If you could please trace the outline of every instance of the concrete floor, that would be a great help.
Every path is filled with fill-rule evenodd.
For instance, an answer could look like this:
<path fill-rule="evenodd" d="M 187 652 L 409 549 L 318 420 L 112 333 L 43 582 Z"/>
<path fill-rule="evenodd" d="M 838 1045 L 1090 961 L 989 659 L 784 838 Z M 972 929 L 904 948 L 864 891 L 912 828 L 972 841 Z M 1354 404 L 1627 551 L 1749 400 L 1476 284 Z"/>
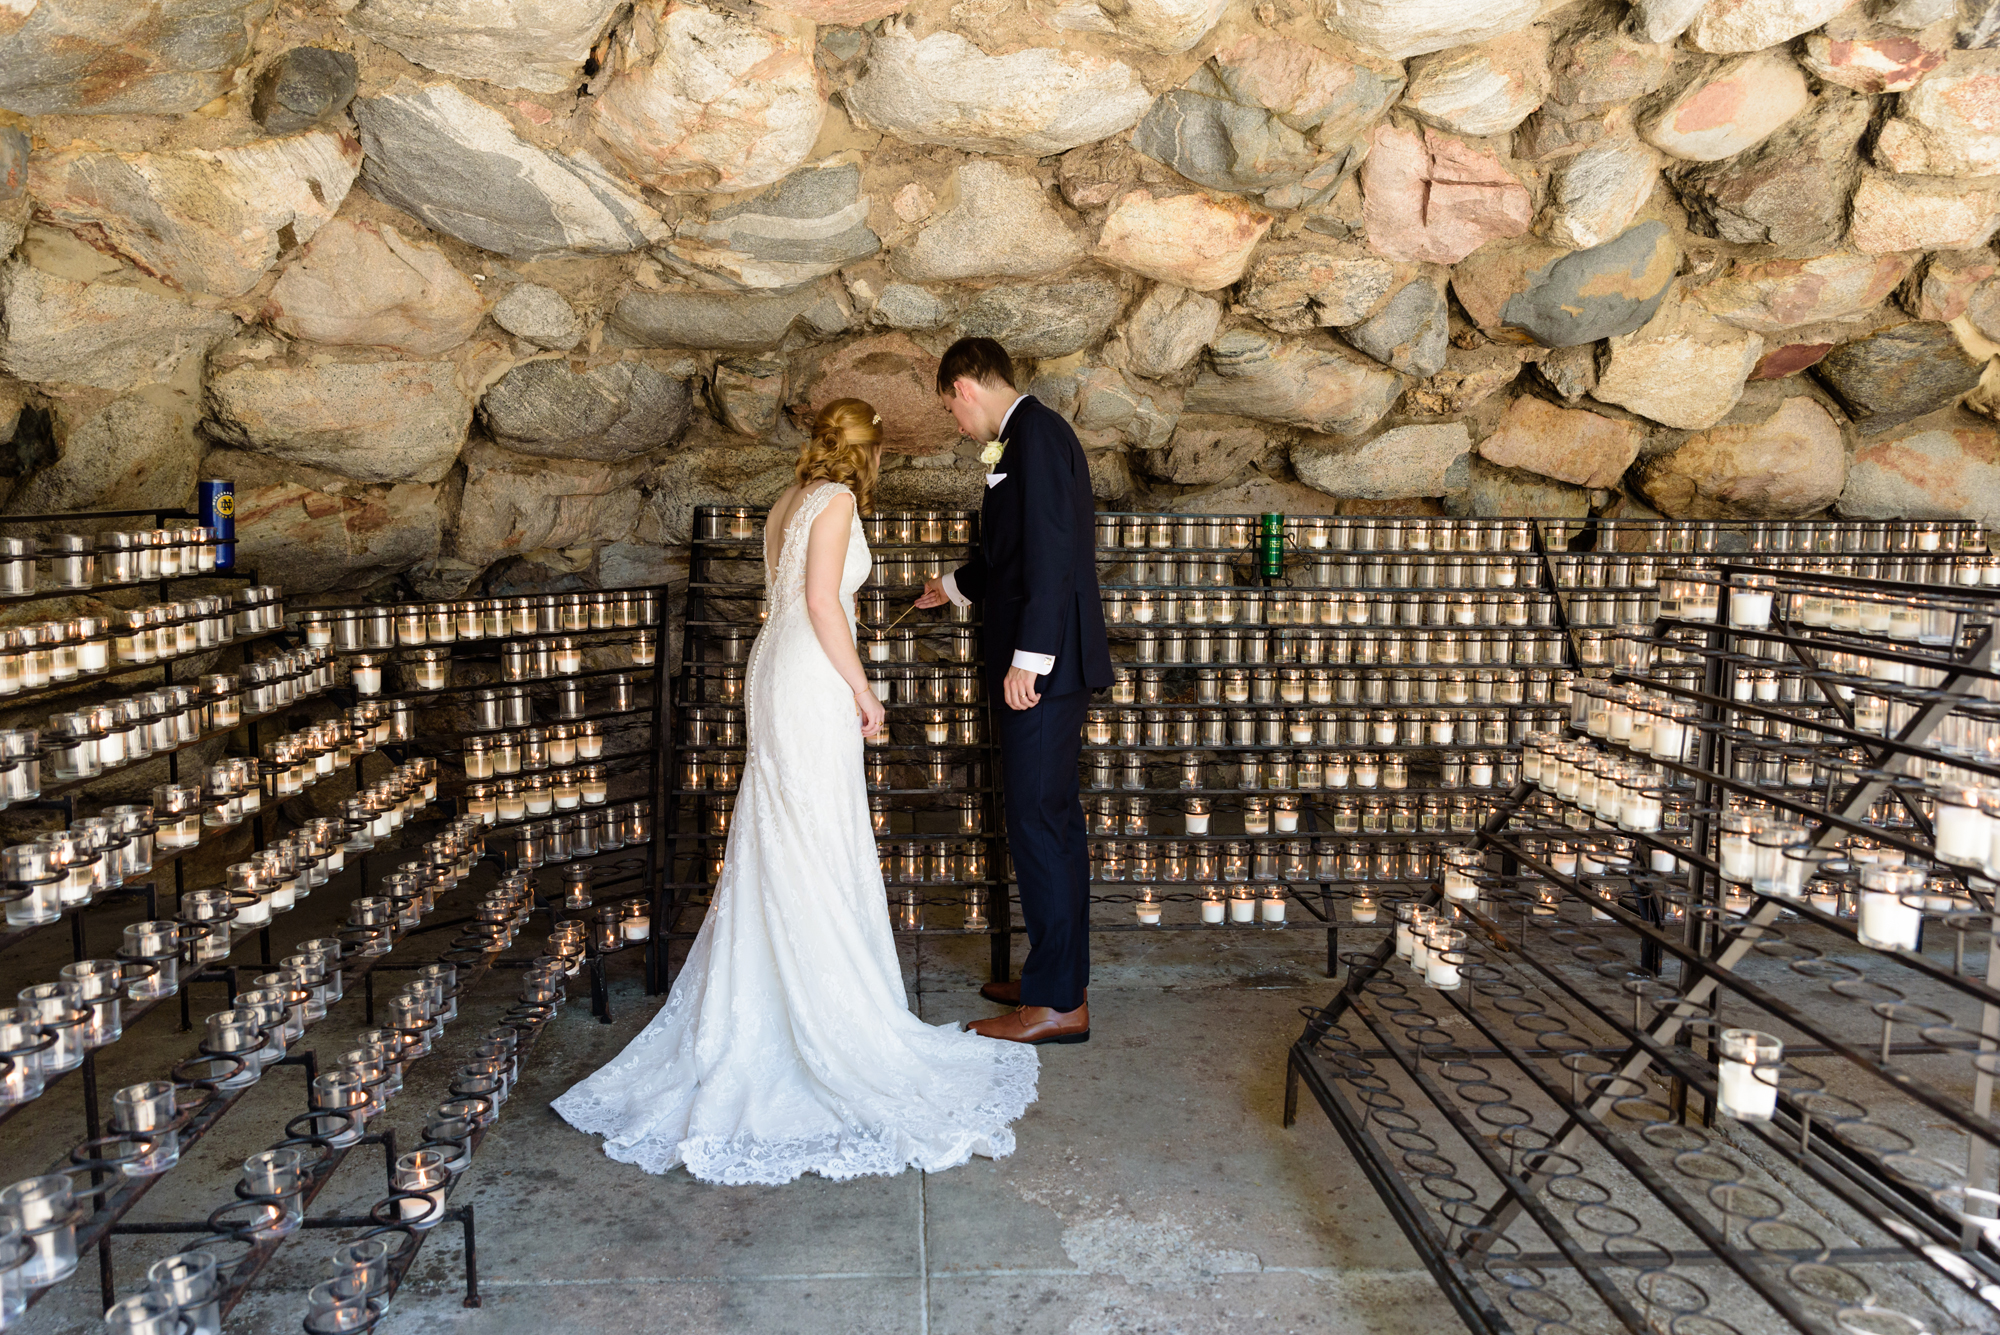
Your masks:
<path fill-rule="evenodd" d="M 458 1306 L 456 1239 L 435 1236 L 384 1328 L 399 1335 L 445 1332 L 658 1331 L 934 1333 L 938 1335 L 1196 1335 L 1203 1332 L 1446 1332 L 1458 1324 L 1315 1108 L 1290 1132 L 1280 1127 L 1284 1051 L 1299 1028 L 1295 1007 L 1328 993 L 1311 964 L 1324 936 L 1289 932 L 1223 939 L 1197 934 L 1099 937 L 1090 1045 L 1045 1049 L 1039 1101 L 1019 1124 L 1017 1153 L 945 1172 L 834 1183 L 811 1177 L 783 1187 L 717 1187 L 612 1162 L 546 1109 L 547 1100 L 620 1050 L 654 1009 L 630 984 L 618 989 L 618 1024 L 603 1027 L 573 1007 L 545 1038 L 534 1068 L 460 1193 L 478 1204 L 485 1307 L 469 1312 Z M 977 994 L 984 944 L 944 939 L 904 948 L 907 977 L 922 1014 L 934 1023 L 995 1013 Z"/>
<path fill-rule="evenodd" d="M 462 1244 L 456 1228 L 433 1232 L 381 1329 L 389 1335 L 548 1335 L 566 1331 L 989 1335 L 1201 1335 L 1209 1331 L 1447 1333 L 1458 1324 L 1311 1100 L 1294 1130 L 1279 1127 L 1285 1050 L 1300 1028 L 1296 1007 L 1327 998 L 1324 934 L 1290 929 L 1246 934 L 1124 932 L 1097 936 L 1092 1043 L 1045 1049 L 1039 1101 L 1017 1125 L 1017 1153 L 939 1174 L 726 1189 L 616 1163 L 548 1111 L 547 1101 L 623 1048 L 658 1005 L 640 992 L 635 961 L 620 961 L 613 974 L 614 1025 L 592 1020 L 582 979 L 530 1058 L 524 1080 L 457 1191 L 476 1206 L 483 1308 L 461 1307 Z M 301 1104 L 297 1072 L 275 1071 L 142 1202 L 133 1219 L 197 1218 L 226 1200 L 235 1162 L 272 1142 Z M 935 1023 L 996 1013 L 975 991 L 985 974 L 985 941 L 937 937 L 903 947 L 907 983 L 922 1014 Z M 230 1320 L 231 1335 L 279 1335 L 300 1330 L 305 1289 L 323 1277 L 339 1232 L 293 1237 Z M 75 1091 L 68 1088 L 10 1121 L 0 1142 L 7 1182 L 43 1168 L 77 1139 Z M 106 1089 L 153 1075 L 189 1043 L 166 1006 L 103 1054 Z M 99 1331 L 96 1265 L 90 1260 L 44 1299 L 21 1328 L 33 1335 Z M 451 1047 L 417 1066 L 387 1116 L 410 1144 L 456 1062 Z M 356 1158 L 338 1172 L 314 1212 L 363 1213 L 382 1192 L 379 1161 Z M 503 1009 L 513 980 L 491 975 L 447 1033 L 466 1044 Z M 169 1249 L 162 1239 L 120 1239 L 117 1291 L 131 1292 L 146 1262 Z M 354 993 L 306 1042 L 329 1054 L 362 1022 Z M 311 936 L 319 898 L 286 927 Z M 420 937 L 397 951 L 421 958 Z"/>

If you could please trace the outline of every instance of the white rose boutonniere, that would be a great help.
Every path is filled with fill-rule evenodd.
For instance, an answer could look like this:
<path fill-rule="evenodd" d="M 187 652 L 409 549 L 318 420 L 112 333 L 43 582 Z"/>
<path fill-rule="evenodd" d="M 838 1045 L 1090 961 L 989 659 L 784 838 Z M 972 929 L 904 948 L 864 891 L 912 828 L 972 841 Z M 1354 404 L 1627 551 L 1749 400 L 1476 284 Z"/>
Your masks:
<path fill-rule="evenodd" d="M 997 465 L 1007 445 L 1007 441 L 1003 439 L 990 442 L 983 448 L 979 456 L 980 462 L 990 471 Z"/>

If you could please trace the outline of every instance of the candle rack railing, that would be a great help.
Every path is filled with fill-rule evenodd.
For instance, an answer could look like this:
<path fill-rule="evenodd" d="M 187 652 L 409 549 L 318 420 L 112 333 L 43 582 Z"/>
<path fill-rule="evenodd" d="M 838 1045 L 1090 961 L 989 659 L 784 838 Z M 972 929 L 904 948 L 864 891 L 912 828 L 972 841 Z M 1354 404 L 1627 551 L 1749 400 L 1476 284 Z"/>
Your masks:
<path fill-rule="evenodd" d="M 1470 1329 L 1867 1331 L 1990 1329 L 2000 1322 L 1992 1078 L 2000 1068 L 2000 964 L 1989 870 L 1996 683 L 1990 652 L 1994 596 L 1934 560 L 1920 568 L 1934 579 L 1882 581 L 1811 563 L 1726 556 L 1662 580 L 1660 616 L 1613 637 L 1607 667 L 1576 682 L 1568 728 L 1525 743 L 1521 783 L 1480 832 L 1480 850 L 1447 865 L 1439 883 L 1397 907 L 1397 927 L 1372 951 L 1350 953 L 1350 978 L 1329 1006 L 1312 1008 L 1288 1066 L 1288 1121 L 1303 1084 L 1325 1111 Z"/>

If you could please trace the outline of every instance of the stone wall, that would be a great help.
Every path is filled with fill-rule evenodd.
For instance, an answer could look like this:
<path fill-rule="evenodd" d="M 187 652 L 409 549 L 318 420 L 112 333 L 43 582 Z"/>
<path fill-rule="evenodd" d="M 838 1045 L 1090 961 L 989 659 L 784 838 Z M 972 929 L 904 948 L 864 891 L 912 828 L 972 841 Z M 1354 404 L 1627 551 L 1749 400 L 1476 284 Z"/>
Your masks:
<path fill-rule="evenodd" d="M 357 592 L 394 580 L 418 594 L 667 576 L 696 503 L 767 500 L 787 478 L 803 420 L 827 398 L 855 393 L 879 405 L 894 452 L 884 505 L 975 505 L 982 470 L 930 393 L 935 354 L 960 333 L 997 336 L 1084 437 L 1101 499 L 1136 508 L 1732 516 L 2000 516 L 2000 395 L 1985 375 L 2000 338 L 2000 50 L 2000 18 L 1965 0 L 949 0 L 34 0 L 0 8 L 0 477 L 9 510 L 184 503 L 197 475 L 236 478 L 247 558 L 295 592 Z"/>

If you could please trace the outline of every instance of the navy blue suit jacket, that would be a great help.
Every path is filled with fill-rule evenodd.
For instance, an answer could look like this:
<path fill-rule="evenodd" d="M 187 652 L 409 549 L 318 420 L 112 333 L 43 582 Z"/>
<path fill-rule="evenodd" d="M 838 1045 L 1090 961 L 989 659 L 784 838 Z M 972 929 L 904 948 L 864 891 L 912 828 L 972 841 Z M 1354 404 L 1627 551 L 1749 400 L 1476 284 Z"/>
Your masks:
<path fill-rule="evenodd" d="M 982 604 L 984 651 L 990 677 L 999 678 L 1011 664 L 1016 650 L 1055 655 L 1054 667 L 1037 684 L 1041 692 L 1055 694 L 1109 687 L 1113 678 L 1095 564 L 1095 511 L 1086 458 L 1072 429 L 1061 416 L 1032 397 L 1022 397 L 1002 431 L 1006 449 L 992 471 L 1007 475 L 984 494 L 980 546 L 954 576 L 960 593 Z"/>

